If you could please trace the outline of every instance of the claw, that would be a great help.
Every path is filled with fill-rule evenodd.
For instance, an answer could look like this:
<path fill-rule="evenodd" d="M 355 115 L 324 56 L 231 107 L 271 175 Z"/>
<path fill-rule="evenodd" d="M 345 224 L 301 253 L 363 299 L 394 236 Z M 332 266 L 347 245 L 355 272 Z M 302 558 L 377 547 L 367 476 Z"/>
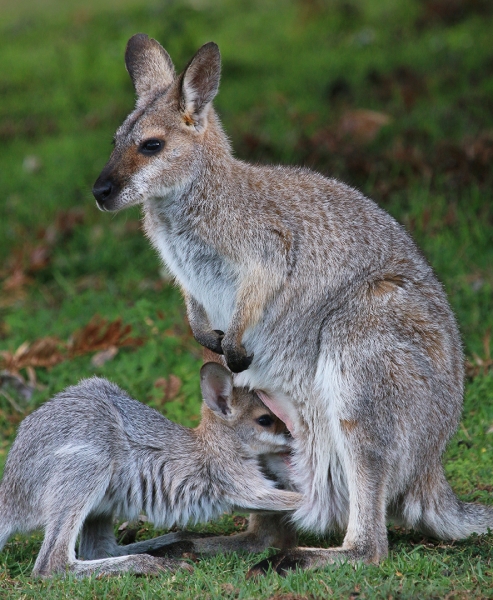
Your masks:
<path fill-rule="evenodd" d="M 209 345 L 209 349 L 218 354 L 223 355 L 224 353 L 223 349 L 222 348 L 222 341 L 225 333 L 220 330 L 213 330 L 217 335 L 217 337 L 215 341 L 215 343 L 210 346 Z"/>

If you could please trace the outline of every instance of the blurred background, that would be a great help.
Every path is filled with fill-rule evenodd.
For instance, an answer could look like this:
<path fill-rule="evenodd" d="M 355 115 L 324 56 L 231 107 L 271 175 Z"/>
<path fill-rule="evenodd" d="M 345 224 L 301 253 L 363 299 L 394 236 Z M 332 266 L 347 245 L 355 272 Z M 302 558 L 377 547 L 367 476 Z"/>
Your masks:
<path fill-rule="evenodd" d="M 191 426 L 198 421 L 200 406 L 198 379 L 201 351 L 190 335 L 180 294 L 166 278 L 156 255 L 142 233 L 138 207 L 115 215 L 98 212 L 90 188 L 110 155 L 113 132 L 133 107 L 134 93 L 122 59 L 127 39 L 136 32 L 144 32 L 162 42 L 180 71 L 198 48 L 211 39 L 219 44 L 223 59 L 222 85 L 215 104 L 238 157 L 255 162 L 303 164 L 362 188 L 409 229 L 445 284 L 462 329 L 468 364 L 468 407 L 478 411 L 484 436 L 492 420 L 490 334 L 492 325 L 493 253 L 492 164 L 493 152 L 493 3 L 487 0 L 87 0 L 0 0 L 0 398 L 1 462 L 21 418 L 56 391 L 94 372 L 108 377 L 171 417 Z"/>

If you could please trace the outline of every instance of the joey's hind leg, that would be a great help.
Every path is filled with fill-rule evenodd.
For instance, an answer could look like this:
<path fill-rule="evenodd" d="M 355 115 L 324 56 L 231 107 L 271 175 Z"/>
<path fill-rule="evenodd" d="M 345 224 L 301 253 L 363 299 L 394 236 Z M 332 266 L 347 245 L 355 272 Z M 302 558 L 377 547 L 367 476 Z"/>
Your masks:
<path fill-rule="evenodd" d="M 164 557 L 156 557 L 145 554 L 126 555 L 86 560 L 76 559 L 74 547 L 79 526 L 74 519 L 69 518 L 62 524 L 55 522 L 51 523 L 46 529 L 44 541 L 32 572 L 33 577 L 46 577 L 71 573 L 78 577 L 83 577 L 93 575 L 116 575 L 126 572 L 143 575 L 157 575 L 161 573 L 174 571 L 180 568 L 190 571 L 194 570 L 188 563 Z M 108 535 L 97 536 L 90 526 L 81 548 L 88 555 L 92 554 L 101 556 L 104 548 L 111 549 L 112 545 L 108 543 Z"/>
<path fill-rule="evenodd" d="M 137 574 L 157 575 L 166 571 L 172 572 L 180 568 L 192 570 L 191 566 L 183 561 L 173 560 L 170 555 L 182 557 L 183 552 L 190 551 L 188 547 L 174 548 L 174 552 L 151 555 L 145 553 L 152 548 L 151 540 L 122 546 L 117 544 L 112 518 L 108 516 L 92 516 L 87 519 L 82 527 L 79 544 L 79 559 L 70 564 L 69 570 L 80 577 L 93 574 L 106 575 L 115 575 L 125 572 L 130 572 Z"/>
<path fill-rule="evenodd" d="M 75 543 L 83 524 L 84 516 L 88 514 L 99 504 L 105 493 L 110 476 L 110 470 L 102 467 L 104 457 L 98 457 L 91 461 L 87 459 L 82 466 L 75 455 L 64 456 L 63 467 L 50 482 L 50 493 L 46 492 L 44 500 L 44 515 L 45 533 L 43 542 L 32 572 L 33 576 L 48 576 L 66 571 L 75 560 Z"/>

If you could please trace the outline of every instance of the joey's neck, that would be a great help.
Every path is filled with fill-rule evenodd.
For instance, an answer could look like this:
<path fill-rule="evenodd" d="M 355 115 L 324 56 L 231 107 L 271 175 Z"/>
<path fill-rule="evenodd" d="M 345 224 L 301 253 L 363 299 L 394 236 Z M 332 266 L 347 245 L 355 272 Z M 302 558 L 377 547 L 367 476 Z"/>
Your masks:
<path fill-rule="evenodd" d="M 213 418 L 209 418 L 204 410 L 201 423 L 194 431 L 196 438 L 197 449 L 203 457 L 207 457 L 210 461 L 211 465 L 218 464 L 221 470 L 225 470 L 228 464 L 233 464 L 235 459 L 242 453 L 242 446 L 234 432 L 226 427 L 219 427 Z"/>

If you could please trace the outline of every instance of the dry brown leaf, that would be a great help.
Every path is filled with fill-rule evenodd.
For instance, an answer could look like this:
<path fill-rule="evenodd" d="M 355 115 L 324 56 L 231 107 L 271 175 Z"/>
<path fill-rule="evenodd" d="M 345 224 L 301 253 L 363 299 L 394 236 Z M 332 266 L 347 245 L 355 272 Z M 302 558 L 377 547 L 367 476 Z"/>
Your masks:
<path fill-rule="evenodd" d="M 101 367 L 107 362 L 111 360 L 115 357 L 118 352 L 118 348 L 114 346 L 110 346 L 108 349 L 98 352 L 93 356 L 91 360 L 91 364 L 95 367 Z"/>
<path fill-rule="evenodd" d="M 136 346 L 142 345 L 143 339 L 138 337 L 136 338 L 128 337 L 132 330 L 131 325 L 123 325 L 121 317 L 111 322 L 96 315 L 85 327 L 74 333 L 68 345 L 70 357 L 72 357 L 91 352 L 101 350 L 106 350 L 111 347 Z"/>
<path fill-rule="evenodd" d="M 27 263 L 26 267 L 27 271 L 31 273 L 35 271 L 43 269 L 48 266 L 50 259 L 51 250 L 49 246 L 45 244 L 40 244 L 30 248 L 27 254 Z"/>
<path fill-rule="evenodd" d="M 369 142 L 374 139 L 382 127 L 390 123 L 392 119 L 389 115 L 371 110 L 360 109 L 356 110 L 346 111 L 341 117 L 337 126 L 337 131 L 342 136 L 347 136 L 353 138 L 357 141 L 364 142 Z"/>
<path fill-rule="evenodd" d="M 0 353 L 2 360 L 1 364 L 4 369 L 13 374 L 18 375 L 21 369 L 29 367 L 41 367 L 50 368 L 65 360 L 63 352 L 65 344 L 57 338 L 53 337 L 45 337 L 37 340 L 31 343 L 25 342 L 13 353 L 6 351 Z"/>
<path fill-rule="evenodd" d="M 483 337 L 483 343 L 484 357 L 480 357 L 475 353 L 473 353 L 473 360 L 466 360 L 465 364 L 466 374 L 469 378 L 473 379 L 480 374 L 486 374 L 491 369 L 493 369 L 493 360 L 491 356 L 490 344 L 491 340 L 491 331 L 488 329 Z"/>
<path fill-rule="evenodd" d="M 0 307 L 10 306 L 25 296 L 25 288 L 34 281 L 30 275 L 49 266 L 53 248 L 60 238 L 69 236 L 76 227 L 84 221 L 85 212 L 81 209 L 77 208 L 58 212 L 53 223 L 49 227 L 39 229 L 36 234 L 36 240 L 28 239 L 23 239 L 22 244 L 12 250 L 10 257 L 0 272 L 0 276 L 3 280 L 2 290 L 3 296 L 0 300 Z"/>
<path fill-rule="evenodd" d="M 115 356 L 119 347 L 128 346 L 139 346 L 143 344 L 143 338 L 130 336 L 132 329 L 131 325 L 123 326 L 121 319 L 110 322 L 95 315 L 88 325 L 75 332 L 67 344 L 56 337 L 49 336 L 30 342 L 24 342 L 14 353 L 7 351 L 0 352 L 0 368 L 15 376 L 20 376 L 20 369 L 26 369 L 30 384 L 35 384 L 36 378 L 34 369 L 38 367 L 50 368 L 66 360 L 88 353 L 99 351 L 99 355 L 93 358 L 93 364 L 100 366 Z M 174 390 L 172 385 L 170 393 Z"/>
<path fill-rule="evenodd" d="M 15 292 L 24 288 L 28 284 L 33 280 L 29 277 L 28 277 L 20 265 L 16 265 L 11 271 L 11 272 L 6 278 L 3 283 L 3 288 L 4 292 Z"/>
<path fill-rule="evenodd" d="M 85 217 L 85 211 L 81 208 L 71 208 L 73 209 L 59 211 L 56 216 L 55 223 L 56 231 L 60 234 L 64 236 L 70 235 L 76 227 L 84 223 Z"/>
<path fill-rule="evenodd" d="M 162 389 L 163 391 L 162 402 L 168 402 L 174 399 L 178 394 L 182 386 L 182 382 L 180 378 L 172 374 L 167 378 L 162 377 L 157 379 L 154 384 L 154 388 Z"/>

